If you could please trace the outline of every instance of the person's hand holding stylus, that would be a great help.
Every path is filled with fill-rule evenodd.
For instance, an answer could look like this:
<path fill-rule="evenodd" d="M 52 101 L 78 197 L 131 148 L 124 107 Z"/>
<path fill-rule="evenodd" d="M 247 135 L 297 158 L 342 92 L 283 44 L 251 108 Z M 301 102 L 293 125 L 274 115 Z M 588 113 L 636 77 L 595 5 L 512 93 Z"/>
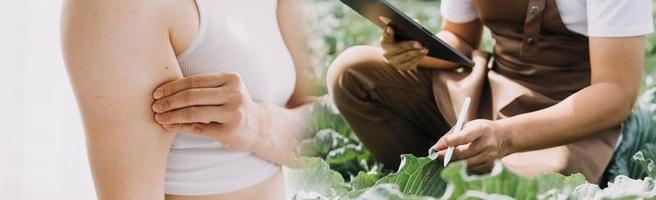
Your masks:
<path fill-rule="evenodd" d="M 471 102 L 471 98 L 467 97 L 464 101 L 459 113 L 458 116 L 456 124 L 450 131 L 446 133 L 446 135 L 453 134 L 458 134 L 461 130 L 467 113 Z M 447 166 L 451 159 L 454 150 L 454 146 L 449 146 L 447 150 L 446 154 L 443 160 L 444 162 L 444 166 Z M 430 148 L 429 151 L 429 158 L 433 160 L 437 158 L 437 152 L 434 148 Z"/>
<path fill-rule="evenodd" d="M 465 122 L 465 117 L 471 103 L 471 98 L 466 98 L 460 111 L 456 125 L 435 144 L 429 151 L 429 158 L 434 159 L 438 157 L 443 158 L 445 167 L 450 161 L 465 160 L 468 170 L 473 173 L 480 174 L 490 172 L 494 166 L 494 161 L 512 153 L 512 147 L 509 143 L 508 135 L 509 131 L 495 121 L 481 119 Z"/>
<path fill-rule="evenodd" d="M 461 130 L 467 113 L 471 102 L 471 98 L 467 97 L 464 102 L 460 112 L 458 116 L 458 119 L 453 132 L 450 133 L 454 134 L 458 134 Z M 448 165 L 448 164 L 451 159 L 455 147 L 454 146 L 450 146 L 447 150 L 446 154 L 444 158 L 444 166 Z"/>

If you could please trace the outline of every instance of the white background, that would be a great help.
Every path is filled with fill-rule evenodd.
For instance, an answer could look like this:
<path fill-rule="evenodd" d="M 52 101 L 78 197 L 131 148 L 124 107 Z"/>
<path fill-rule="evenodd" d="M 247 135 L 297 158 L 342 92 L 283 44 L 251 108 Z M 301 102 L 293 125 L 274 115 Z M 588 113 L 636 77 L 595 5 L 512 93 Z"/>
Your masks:
<path fill-rule="evenodd" d="M 52 199 L 81 200 L 95 199 L 94 190 L 86 156 L 82 128 L 75 100 L 63 65 L 59 43 L 59 17 L 61 5 L 61 0 L 0 0 L 0 200 L 48 200 Z"/>

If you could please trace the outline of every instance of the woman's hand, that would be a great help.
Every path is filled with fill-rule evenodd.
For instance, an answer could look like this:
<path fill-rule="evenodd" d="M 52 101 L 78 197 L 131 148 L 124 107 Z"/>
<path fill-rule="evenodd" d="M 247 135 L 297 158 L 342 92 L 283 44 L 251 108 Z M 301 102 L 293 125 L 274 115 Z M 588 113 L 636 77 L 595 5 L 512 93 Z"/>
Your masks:
<path fill-rule="evenodd" d="M 152 106 L 156 121 L 169 131 L 187 133 L 195 133 L 216 139 L 228 149 L 235 150 L 249 150 L 253 145 L 261 132 L 261 117 L 264 113 L 258 104 L 253 102 L 238 73 L 214 73 L 193 76 L 167 83 L 157 88 L 153 94 L 155 101 Z"/>
<path fill-rule="evenodd" d="M 399 42 L 395 41 L 395 34 L 393 28 L 388 25 L 385 30 L 381 39 L 381 46 L 385 52 L 384 56 L 389 64 L 397 69 L 402 70 L 407 70 L 416 67 L 426 56 L 429 50 L 420 43 L 416 41 L 407 41 Z"/>
<path fill-rule="evenodd" d="M 489 173 L 494 166 L 494 161 L 512 153 L 508 138 L 508 133 L 499 125 L 493 121 L 487 120 L 475 120 L 465 124 L 464 128 L 457 134 L 447 134 L 438 141 L 432 148 L 437 151 L 439 157 L 444 158 L 448 147 L 457 146 L 454 151 L 452 160 L 466 160 L 469 171 L 473 173 L 480 174 Z"/>

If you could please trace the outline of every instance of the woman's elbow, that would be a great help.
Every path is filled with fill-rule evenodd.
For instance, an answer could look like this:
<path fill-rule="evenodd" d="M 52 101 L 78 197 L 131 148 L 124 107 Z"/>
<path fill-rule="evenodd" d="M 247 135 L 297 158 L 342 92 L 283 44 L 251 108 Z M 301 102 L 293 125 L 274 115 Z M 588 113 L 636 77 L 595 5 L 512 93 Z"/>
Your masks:
<path fill-rule="evenodd" d="M 621 123 L 631 114 L 638 95 L 638 87 L 628 87 L 618 84 L 610 82 L 598 82 L 593 84 L 594 88 L 589 94 L 591 94 L 597 102 L 595 108 L 602 112 L 597 113 L 601 116 L 596 117 L 599 124 L 605 124 L 614 126 Z"/>
<path fill-rule="evenodd" d="M 620 100 L 616 105 L 613 114 L 608 115 L 613 117 L 613 124 L 621 124 L 632 112 L 638 95 L 638 91 L 637 89 L 634 91 L 624 90 L 620 90 L 623 92 L 617 92 L 618 95 Z"/>

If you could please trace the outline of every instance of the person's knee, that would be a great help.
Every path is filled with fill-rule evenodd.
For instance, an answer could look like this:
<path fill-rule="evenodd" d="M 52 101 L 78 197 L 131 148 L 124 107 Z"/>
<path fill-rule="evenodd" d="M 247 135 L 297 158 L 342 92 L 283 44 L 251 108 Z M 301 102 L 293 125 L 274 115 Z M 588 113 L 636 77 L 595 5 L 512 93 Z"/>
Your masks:
<path fill-rule="evenodd" d="M 384 65 L 383 54 L 381 49 L 373 46 L 355 46 L 347 49 L 338 55 L 329 68 L 327 74 L 327 84 L 330 94 L 337 92 L 345 92 L 356 86 L 356 83 L 350 83 L 356 79 L 357 79 L 356 75 L 371 74 L 366 72 L 374 69 L 372 68 L 380 67 L 380 65 Z"/>
<path fill-rule="evenodd" d="M 571 167 L 571 156 L 567 148 L 561 146 L 552 148 L 526 152 L 516 153 L 505 157 L 501 160 L 505 167 L 518 174 L 525 176 L 536 176 L 545 172 L 550 172 L 567 174 Z"/>

